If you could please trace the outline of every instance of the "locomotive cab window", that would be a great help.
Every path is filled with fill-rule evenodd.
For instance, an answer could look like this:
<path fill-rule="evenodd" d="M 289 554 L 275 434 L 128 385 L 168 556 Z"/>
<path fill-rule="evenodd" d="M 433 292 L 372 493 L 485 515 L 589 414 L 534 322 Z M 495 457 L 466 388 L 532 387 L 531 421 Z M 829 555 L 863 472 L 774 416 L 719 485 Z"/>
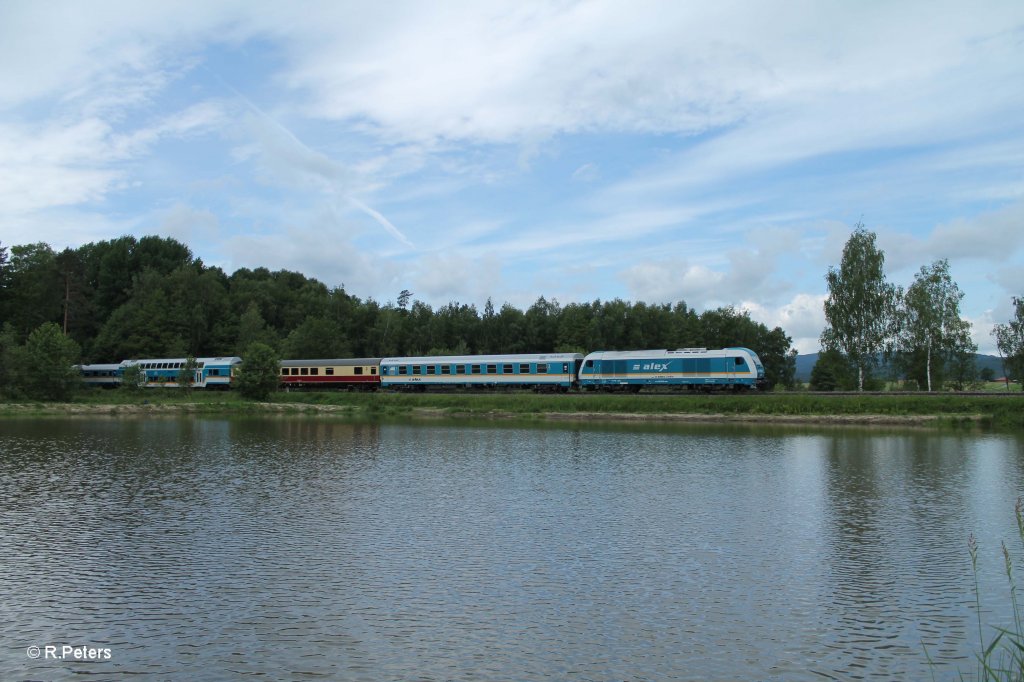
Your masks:
<path fill-rule="evenodd" d="M 591 368 L 594 366 L 594 361 L 592 360 L 587 360 L 586 363 L 586 367 Z"/>

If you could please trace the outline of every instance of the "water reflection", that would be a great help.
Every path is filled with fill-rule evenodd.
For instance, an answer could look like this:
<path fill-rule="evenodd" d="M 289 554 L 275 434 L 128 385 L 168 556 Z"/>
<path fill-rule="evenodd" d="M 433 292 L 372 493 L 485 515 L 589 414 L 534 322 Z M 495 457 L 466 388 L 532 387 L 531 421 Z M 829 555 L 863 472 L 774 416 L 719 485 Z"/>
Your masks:
<path fill-rule="evenodd" d="M 982 545 L 981 580 L 991 623 L 1008 618 L 998 541 L 1014 538 L 1013 501 L 1022 489 L 1024 450 L 1018 437 L 927 432 L 685 427 L 652 429 L 334 422 L 322 420 L 109 419 L 0 421 L 0 639 L 0 679 L 69 679 L 81 672 L 166 679 L 321 676 L 330 679 L 785 679 L 930 678 L 921 644 L 952 678 L 958 665 L 971 671 L 973 583 L 964 541 L 973 530 Z M 113 660 L 94 663 L 27 659 L 24 647 L 49 643 L 109 646 Z"/>

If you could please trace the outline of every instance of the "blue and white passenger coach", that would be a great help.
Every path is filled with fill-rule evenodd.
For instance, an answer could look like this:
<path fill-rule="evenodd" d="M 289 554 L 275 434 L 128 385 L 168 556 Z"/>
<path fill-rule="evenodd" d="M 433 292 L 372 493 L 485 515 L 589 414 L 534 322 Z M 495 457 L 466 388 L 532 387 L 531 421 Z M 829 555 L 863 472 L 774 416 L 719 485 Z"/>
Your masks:
<path fill-rule="evenodd" d="M 113 387 L 122 384 L 124 370 L 135 365 L 139 366 L 141 373 L 141 385 L 148 387 L 177 388 L 179 371 L 188 363 L 187 358 L 168 358 L 166 359 L 150 359 L 126 360 L 116 365 L 104 364 L 80 366 L 85 385 Z M 229 388 L 241 362 L 241 357 L 209 357 L 195 359 L 196 365 L 192 386 L 196 388 Z"/>
<path fill-rule="evenodd" d="M 587 355 L 580 371 L 579 382 L 582 388 L 615 387 L 627 387 L 637 391 L 644 386 L 662 385 L 695 388 L 732 388 L 737 389 L 754 388 L 764 383 L 764 368 L 756 353 L 747 348 L 738 347 L 719 350 L 708 350 L 704 348 L 690 348 L 673 350 L 619 351 L 594 352 Z"/>
<path fill-rule="evenodd" d="M 380 365 L 381 383 L 382 387 L 400 388 L 449 386 L 458 387 L 525 387 L 559 389 L 569 389 L 575 385 L 577 373 L 583 361 L 583 355 L 576 353 L 552 353 L 548 354 L 523 354 L 501 355 L 413 357 L 383 358 Z"/>

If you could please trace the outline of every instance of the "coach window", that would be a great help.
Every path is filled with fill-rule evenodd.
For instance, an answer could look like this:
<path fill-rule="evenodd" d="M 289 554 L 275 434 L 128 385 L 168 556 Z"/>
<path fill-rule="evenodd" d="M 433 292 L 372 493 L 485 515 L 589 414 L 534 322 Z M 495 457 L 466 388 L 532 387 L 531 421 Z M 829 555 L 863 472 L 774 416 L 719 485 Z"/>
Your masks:
<path fill-rule="evenodd" d="M 432 365 L 428 365 L 427 367 L 426 365 L 426 374 L 428 375 L 432 375 L 436 374 L 436 367 Z"/>
<path fill-rule="evenodd" d="M 505 374 L 511 374 L 515 371 L 512 364 L 504 364 L 503 367 L 502 372 Z"/>
<path fill-rule="evenodd" d="M 325 370 L 325 375 L 329 376 L 333 376 L 334 374 L 334 368 L 332 367 L 326 367 Z"/>
<path fill-rule="evenodd" d="M 493 364 L 491 364 L 486 366 L 486 373 L 489 374 L 496 374 L 497 372 L 497 366 Z"/>
<path fill-rule="evenodd" d="M 398 374 L 401 375 L 405 375 L 409 372 L 407 372 L 407 367 L 405 366 L 399 366 L 398 369 Z"/>
<path fill-rule="evenodd" d="M 471 373 L 475 375 L 477 374 L 481 374 L 481 366 L 479 365 L 472 365 L 471 368 Z"/>
<path fill-rule="evenodd" d="M 451 373 L 451 366 L 449 365 L 444 365 L 440 366 L 440 373 L 443 375 L 450 375 Z"/>
<path fill-rule="evenodd" d="M 414 365 L 416 366 L 412 366 L 412 374 L 415 375 L 420 375 L 422 372 L 422 367 L 419 365 Z"/>
<path fill-rule="evenodd" d="M 363 374 L 363 367 L 359 366 L 355 366 L 357 367 L 354 367 L 354 375 L 359 376 Z M 333 372 L 333 368 L 330 370 L 332 374 Z"/>
<path fill-rule="evenodd" d="M 377 368 L 375 367 L 371 367 L 370 370 L 370 374 L 372 375 L 376 375 L 377 371 Z"/>
<path fill-rule="evenodd" d="M 220 376 L 220 370 L 218 369 L 210 369 L 208 372 L 208 376 Z"/>
<path fill-rule="evenodd" d="M 537 366 L 537 370 L 536 370 L 538 374 L 546 374 L 548 370 L 548 365 L 545 363 L 539 363 Z"/>
<path fill-rule="evenodd" d="M 307 376 L 308 374 L 308 368 L 304 368 L 306 367 L 300 369 L 300 374 L 303 376 Z"/>
<path fill-rule="evenodd" d="M 288 375 L 289 373 L 289 369 L 287 368 L 282 368 L 281 370 L 281 374 L 284 375 Z"/>
<path fill-rule="evenodd" d="M 520 364 L 519 367 L 519 373 L 522 374 L 529 374 L 530 372 L 530 365 L 528 364 Z"/>
<path fill-rule="evenodd" d="M 311 375 L 315 376 L 319 374 L 319 368 L 314 367 L 310 369 L 310 375 Z"/>

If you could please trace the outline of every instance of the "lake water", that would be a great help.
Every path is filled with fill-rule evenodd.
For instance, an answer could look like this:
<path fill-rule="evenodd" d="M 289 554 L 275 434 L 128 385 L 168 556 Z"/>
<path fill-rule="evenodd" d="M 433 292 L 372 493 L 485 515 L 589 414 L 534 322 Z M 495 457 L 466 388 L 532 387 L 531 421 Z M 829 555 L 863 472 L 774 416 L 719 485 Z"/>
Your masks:
<path fill-rule="evenodd" d="M 1010 623 L 1009 594 L 999 542 L 1004 540 L 1020 560 L 1013 508 L 1024 487 L 1024 438 L 1011 435 L 905 430 L 572 426 L 544 427 L 457 423 L 352 423 L 303 419 L 78 419 L 0 419 L 0 680 L 122 679 L 165 680 L 306 679 L 343 680 L 713 680 L 932 679 L 922 646 L 937 663 L 936 679 L 956 679 L 958 669 L 973 675 L 978 629 L 967 537 L 977 536 L 985 626 Z"/>

